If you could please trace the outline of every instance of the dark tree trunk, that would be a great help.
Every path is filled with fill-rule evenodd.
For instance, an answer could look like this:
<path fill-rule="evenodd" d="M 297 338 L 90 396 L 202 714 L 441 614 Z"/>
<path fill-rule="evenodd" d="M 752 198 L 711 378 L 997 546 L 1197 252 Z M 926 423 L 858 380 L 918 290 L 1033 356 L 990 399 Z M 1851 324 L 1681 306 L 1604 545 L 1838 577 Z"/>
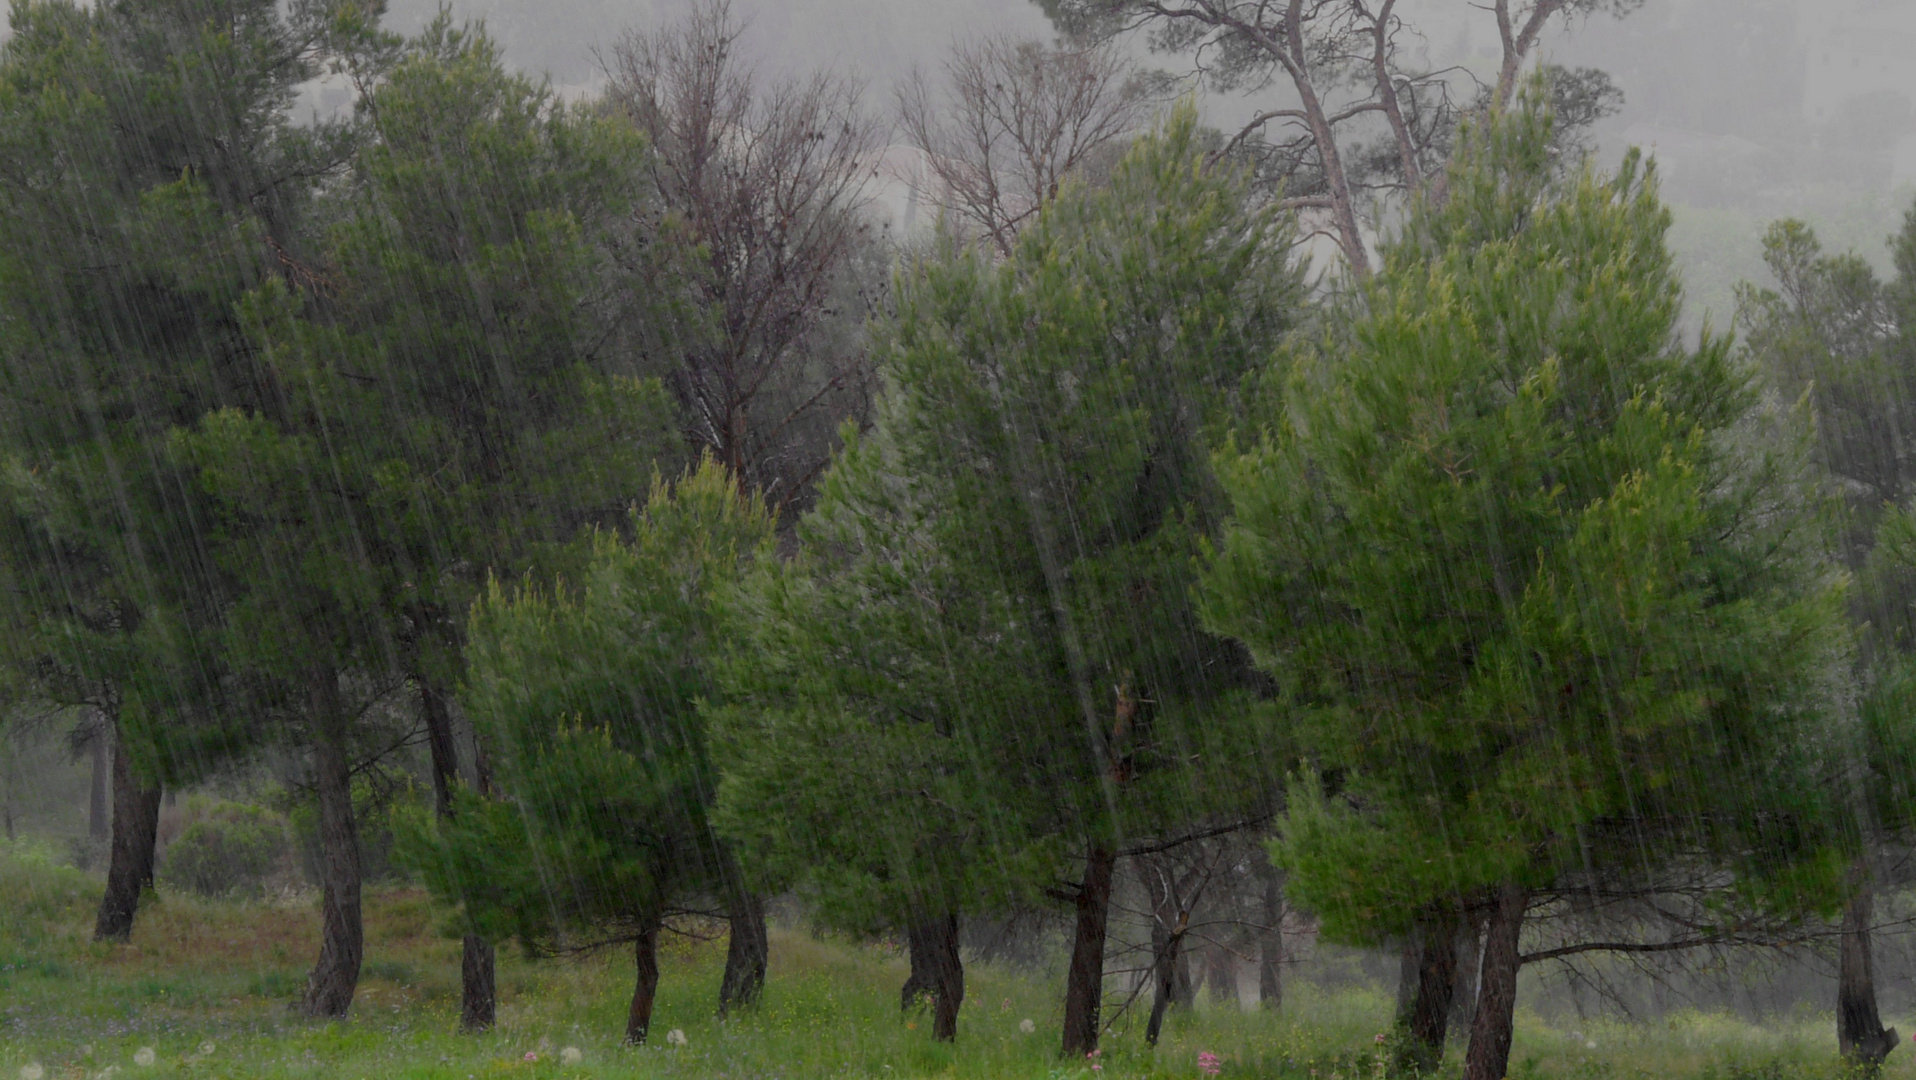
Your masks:
<path fill-rule="evenodd" d="M 1451 1001 L 1450 1030 L 1468 1033 L 1475 1018 L 1481 950 L 1478 920 L 1468 914 L 1462 921 L 1458 942 L 1456 979 Z"/>
<path fill-rule="evenodd" d="M 1840 945 L 1840 961 L 1837 1012 L 1839 1047 L 1842 1058 L 1852 1070 L 1872 1076 L 1879 1070 L 1888 1054 L 1897 1046 L 1896 1029 L 1883 1027 L 1878 1011 L 1874 984 L 1871 930 L 1873 919 L 1873 886 L 1866 868 L 1859 866 L 1852 874 L 1854 892 L 1844 911 Z"/>
<path fill-rule="evenodd" d="M 955 1041 L 957 1017 L 964 997 L 964 974 L 959 948 L 959 918 L 954 912 L 915 922 L 906 929 L 911 972 L 901 991 L 901 1010 L 911 1010 L 921 1001 L 929 1000 L 933 1020 L 933 1038 L 940 1041 Z"/>
<path fill-rule="evenodd" d="M 647 1038 L 659 980 L 657 949 L 660 930 L 659 923 L 655 920 L 638 935 L 635 945 L 635 985 L 630 1005 L 624 1041 L 627 1045 L 643 1045 Z"/>
<path fill-rule="evenodd" d="M 1457 918 L 1447 909 L 1434 913 L 1417 928 L 1414 937 L 1417 959 L 1412 997 L 1403 1020 L 1406 1029 L 1405 1058 L 1406 1071 L 1425 1073 L 1433 1071 L 1442 1060 L 1456 978 L 1457 958 Z"/>
<path fill-rule="evenodd" d="M 111 845 L 106 890 L 97 913 L 94 941 L 126 941 L 130 936 L 142 891 L 153 883 L 157 826 L 162 794 L 160 785 L 144 783 L 133 771 L 129 755 L 120 744 L 116 725 L 108 729 L 114 742 L 111 755 L 114 786 Z"/>
<path fill-rule="evenodd" d="M 1116 860 L 1115 852 L 1103 846 L 1094 846 L 1088 854 L 1083 878 L 1075 899 L 1076 916 L 1073 948 L 1068 971 L 1064 1013 L 1062 1051 L 1066 1058 L 1081 1058 L 1097 1050 L 1100 1035 L 1103 959 Z"/>
<path fill-rule="evenodd" d="M 364 943 L 361 900 L 361 858 L 352 798 L 347 716 L 338 690 L 337 673 L 327 666 L 310 674 L 310 705 L 321 853 L 322 915 L 322 945 L 306 989 L 302 1010 L 313 1017 L 342 1017 L 350 1010 L 363 958 Z"/>
<path fill-rule="evenodd" d="M 95 732 L 90 742 L 91 772 L 89 811 L 89 838 L 94 841 L 107 840 L 111 835 L 111 823 L 112 749 L 108 730 L 103 723 Z"/>
<path fill-rule="evenodd" d="M 1505 1080 L 1512 1043 L 1518 975 L 1521 963 L 1520 938 L 1528 897 L 1524 888 L 1510 882 L 1498 888 L 1484 934 L 1478 1002 L 1465 1063 L 1465 1080 Z"/>
<path fill-rule="evenodd" d="M 1260 1006 L 1264 1011 L 1276 1011 L 1282 1008 L 1282 965 L 1284 961 L 1282 931 L 1284 912 L 1281 881 L 1277 872 L 1273 869 L 1268 871 L 1264 882 L 1262 915 L 1263 923 L 1258 936 L 1259 958 L 1259 984 Z"/>
<path fill-rule="evenodd" d="M 763 898 L 755 894 L 745 884 L 729 852 L 725 856 L 731 894 L 728 916 L 729 928 L 728 950 L 719 993 L 719 1015 L 724 1018 L 737 1009 L 747 1008 L 756 1003 L 763 992 L 769 955 L 769 943 Z"/>
<path fill-rule="evenodd" d="M 491 1029 L 496 1021 L 496 963 L 494 946 L 477 935 L 466 935 L 462 940 L 462 956 L 461 969 L 462 995 L 460 1028 L 462 1032 L 477 1033 Z"/>
<path fill-rule="evenodd" d="M 445 695 L 422 679 L 419 683 L 421 709 L 426 726 L 432 769 L 436 810 L 442 819 L 453 815 L 452 795 L 458 772 L 457 742 L 449 701 Z M 462 992 L 460 1030 L 469 1033 L 483 1032 L 493 1027 L 496 1019 L 496 960 L 493 946 L 482 938 L 468 933 L 462 940 L 461 984 Z"/>

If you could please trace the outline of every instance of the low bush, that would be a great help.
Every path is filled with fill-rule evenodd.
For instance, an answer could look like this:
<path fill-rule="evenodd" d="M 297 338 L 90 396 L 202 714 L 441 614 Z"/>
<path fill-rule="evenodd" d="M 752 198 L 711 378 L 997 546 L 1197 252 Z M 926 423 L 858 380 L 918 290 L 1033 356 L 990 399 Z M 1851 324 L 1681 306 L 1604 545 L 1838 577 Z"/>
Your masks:
<path fill-rule="evenodd" d="M 167 848 L 158 874 L 162 883 L 211 898 L 259 896 L 288 858 L 288 831 L 285 819 L 263 808 L 233 801 L 189 807 L 189 822 Z"/>

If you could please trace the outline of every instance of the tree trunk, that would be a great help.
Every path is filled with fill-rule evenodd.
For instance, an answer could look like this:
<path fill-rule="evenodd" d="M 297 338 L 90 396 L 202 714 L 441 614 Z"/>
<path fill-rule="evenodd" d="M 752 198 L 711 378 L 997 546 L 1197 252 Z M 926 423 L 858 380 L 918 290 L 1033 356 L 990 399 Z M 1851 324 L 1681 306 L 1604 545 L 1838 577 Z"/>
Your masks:
<path fill-rule="evenodd" d="M 1258 934 L 1259 960 L 1259 985 L 1260 1007 L 1266 1011 L 1279 1011 L 1282 1003 L 1282 964 L 1284 960 L 1282 930 L 1284 911 L 1281 879 L 1273 868 L 1267 874 L 1264 885 L 1262 918 L 1264 923 Z"/>
<path fill-rule="evenodd" d="M 1524 888 L 1509 882 L 1498 889 L 1484 935 L 1477 1009 L 1465 1062 L 1465 1080 L 1505 1080 L 1512 1043 L 1518 973 L 1521 965 L 1520 938 L 1528 897 Z"/>
<path fill-rule="evenodd" d="M 624 1041 L 626 1045 L 642 1045 L 646 1042 L 659 979 L 657 948 L 660 929 L 657 920 L 653 920 L 639 935 L 635 943 L 635 985 L 630 1005 Z"/>
<path fill-rule="evenodd" d="M 959 918 L 954 912 L 918 921 L 907 928 L 908 952 L 911 968 L 908 978 L 901 991 L 901 1010 L 910 1010 L 922 1000 L 929 1000 L 933 1018 L 933 1038 L 938 1041 L 955 1042 L 957 1017 L 964 997 L 964 977 L 959 945 Z"/>
<path fill-rule="evenodd" d="M 111 837 L 111 821 L 112 749 L 108 730 L 103 723 L 95 732 L 90 742 L 91 772 L 89 811 L 89 839 L 96 841 L 105 840 Z"/>
<path fill-rule="evenodd" d="M 128 752 L 124 751 L 116 722 L 108 728 L 114 743 L 111 754 L 114 789 L 111 844 L 106 890 L 97 913 L 94 941 L 124 941 L 129 938 L 142 891 L 153 883 L 157 826 L 162 794 L 160 785 L 144 783 L 134 772 Z"/>
<path fill-rule="evenodd" d="M 1205 980 L 1213 1000 L 1226 1004 L 1236 1004 L 1238 1000 L 1236 957 L 1231 950 L 1219 944 L 1214 944 L 1204 952 Z"/>
<path fill-rule="evenodd" d="M 736 1009 L 747 1008 L 756 1003 L 762 994 L 768 965 L 769 943 L 763 899 L 738 882 L 734 873 L 733 897 L 728 918 L 730 928 L 726 961 L 720 988 L 719 1015 L 723 1018 Z"/>
<path fill-rule="evenodd" d="M 1467 1033 L 1473 1026 L 1476 1008 L 1481 951 L 1478 921 L 1473 915 L 1467 915 L 1462 921 L 1458 940 L 1456 980 L 1451 1000 L 1450 1030 Z"/>
<path fill-rule="evenodd" d="M 320 953 L 308 981 L 302 1010 L 314 1017 L 344 1017 L 351 1007 L 363 958 L 364 943 L 361 898 L 361 857 L 353 804 L 347 718 L 338 690 L 337 674 L 331 667 L 320 667 L 309 674 L 310 720 L 312 725 L 315 784 L 317 790 L 322 886 L 322 939 Z"/>
<path fill-rule="evenodd" d="M 1115 851 L 1097 844 L 1088 853 L 1084 874 L 1075 900 L 1076 914 L 1073 949 L 1069 965 L 1064 1012 L 1062 1052 L 1066 1058 L 1082 1058 L 1097 1050 L 1100 1035 L 1103 959 L 1116 860 Z"/>
<path fill-rule="evenodd" d="M 1837 1010 L 1839 1049 L 1844 1062 L 1854 1071 L 1872 1076 L 1879 1071 L 1887 1055 L 1897 1044 L 1897 1031 L 1883 1026 L 1878 1012 L 1873 974 L 1871 927 L 1873 920 L 1873 886 L 1866 867 L 1859 865 L 1852 873 L 1853 895 L 1845 907 L 1840 942 L 1840 962 Z"/>
<path fill-rule="evenodd" d="M 1417 928 L 1415 936 L 1417 960 L 1414 991 L 1408 1010 L 1403 1018 L 1407 1034 L 1405 1062 L 1409 1071 L 1420 1073 L 1433 1072 L 1442 1060 L 1456 979 L 1458 922 L 1454 912 L 1447 908 L 1434 913 Z"/>
<path fill-rule="evenodd" d="M 1154 982 L 1153 1002 L 1146 1029 L 1147 1044 L 1154 1046 L 1158 1043 L 1164 1017 L 1169 1009 L 1189 1010 L 1194 1003 L 1195 991 L 1190 974 L 1188 960 L 1182 948 L 1188 927 L 1188 912 L 1178 911 L 1174 905 L 1159 903 L 1152 929 L 1152 974 Z"/>
<path fill-rule="evenodd" d="M 418 684 L 432 767 L 436 811 L 443 820 L 453 816 L 452 796 L 458 773 L 456 737 L 449 701 L 438 689 L 421 679 Z M 461 985 L 462 993 L 460 1031 L 468 1033 L 483 1032 L 493 1027 L 496 1019 L 496 957 L 492 944 L 475 935 L 469 934 L 462 939 Z"/>

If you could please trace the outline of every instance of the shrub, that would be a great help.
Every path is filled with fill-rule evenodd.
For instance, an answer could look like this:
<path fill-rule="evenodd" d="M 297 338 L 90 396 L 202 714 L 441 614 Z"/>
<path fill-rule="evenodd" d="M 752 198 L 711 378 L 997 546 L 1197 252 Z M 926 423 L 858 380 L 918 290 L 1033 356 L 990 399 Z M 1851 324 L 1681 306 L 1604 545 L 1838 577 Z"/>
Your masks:
<path fill-rule="evenodd" d="M 266 809 L 241 803 L 226 802 L 192 808 L 199 811 L 167 848 L 159 876 L 162 882 L 208 897 L 257 896 L 262 892 L 267 879 L 282 865 L 287 849 L 287 831 L 284 819 Z"/>

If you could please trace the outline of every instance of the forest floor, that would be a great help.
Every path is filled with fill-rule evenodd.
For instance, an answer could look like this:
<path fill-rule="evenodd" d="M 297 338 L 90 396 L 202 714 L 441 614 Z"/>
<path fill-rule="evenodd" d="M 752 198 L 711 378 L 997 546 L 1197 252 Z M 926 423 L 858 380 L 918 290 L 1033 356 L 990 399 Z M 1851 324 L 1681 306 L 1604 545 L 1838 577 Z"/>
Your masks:
<path fill-rule="evenodd" d="M 316 944 L 316 904 L 210 903 L 171 895 L 143 910 L 130 944 L 106 947 L 88 941 L 98 880 L 19 851 L 0 854 L 0 1080 L 142 1080 L 164 1078 L 342 1078 L 346 1080 L 649 1077 L 707 1080 L 946 1077 L 1111 1080 L 1201 1077 L 1199 1052 L 1218 1054 L 1224 1078 L 1372 1079 L 1384 1075 L 1374 1042 L 1391 1009 L 1383 993 L 1291 987 L 1277 1016 L 1210 1002 L 1171 1023 L 1155 1051 L 1144 1044 L 1140 1023 L 1118 1025 L 1094 1067 L 1056 1059 L 1059 992 L 1054 980 L 981 964 L 970 966 L 957 1046 L 932 1043 L 927 1017 L 900 1016 L 896 1001 L 905 966 L 894 951 L 775 930 L 766 996 L 756 1010 L 722 1023 L 713 1014 L 724 943 L 677 939 L 667 949 L 651 1047 L 619 1047 L 630 974 L 624 953 L 537 962 L 500 949 L 498 1029 L 482 1037 L 457 1036 L 458 942 L 442 935 L 438 914 L 417 888 L 372 889 L 367 904 L 367 961 L 351 1020 L 332 1024 L 303 1020 L 288 1010 Z M 1684 1014 L 1655 1025 L 1595 1025 L 1578 1038 L 1522 1015 L 1511 1077 L 1769 1080 L 1837 1076 L 1830 1019 L 1812 1015 L 1755 1025 L 1724 1016 Z M 1904 1048 L 1882 1075 L 1916 1078 L 1916 1049 Z M 664 1033 L 683 1031 L 684 1045 L 666 1045 Z"/>

